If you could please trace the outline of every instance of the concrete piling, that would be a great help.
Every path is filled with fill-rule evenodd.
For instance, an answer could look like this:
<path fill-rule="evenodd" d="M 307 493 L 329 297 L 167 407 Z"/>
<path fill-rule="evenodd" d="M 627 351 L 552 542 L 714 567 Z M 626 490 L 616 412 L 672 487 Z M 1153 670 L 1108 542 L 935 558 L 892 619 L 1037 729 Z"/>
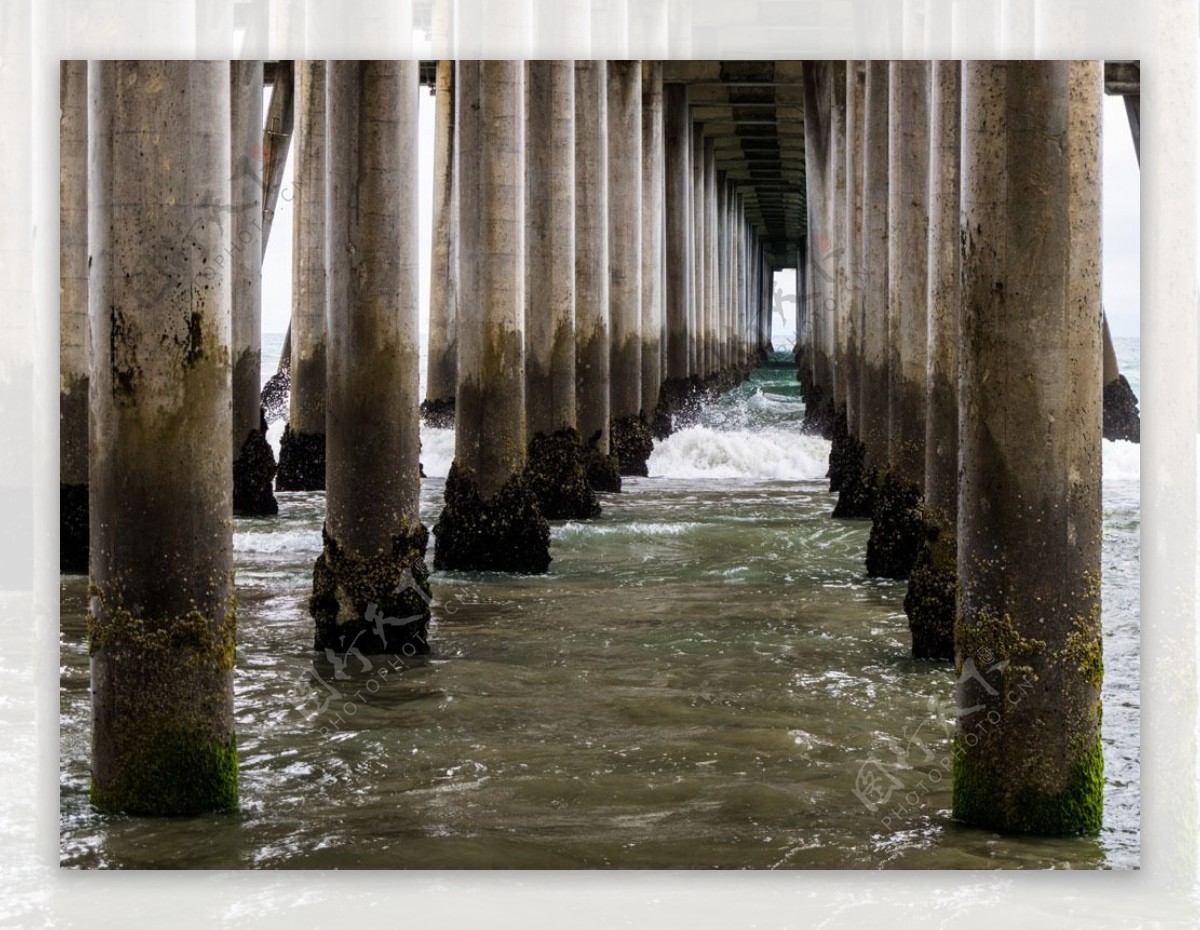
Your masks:
<path fill-rule="evenodd" d="M 703 127 L 698 123 L 692 123 L 692 233 L 694 261 L 694 282 L 690 324 L 691 340 L 689 348 L 689 366 L 698 386 L 709 372 L 704 351 L 704 333 L 707 299 L 707 279 L 709 260 L 705 247 L 705 164 Z"/>
<path fill-rule="evenodd" d="M 960 256 L 960 140 L 961 108 L 960 63 L 956 61 L 933 62 L 930 102 L 930 160 L 927 295 L 928 317 L 924 505 L 926 536 L 909 579 L 905 605 L 911 631 L 913 658 L 953 659 L 953 627 L 957 604 L 956 524 L 958 485 L 958 360 L 962 296 Z"/>
<path fill-rule="evenodd" d="M 861 62 L 849 61 L 846 70 L 846 113 L 844 123 L 844 197 L 842 247 L 845 251 L 843 285 L 839 323 L 844 329 L 845 414 L 835 424 L 830 466 L 832 487 L 834 470 L 838 473 L 838 499 L 832 516 L 842 518 L 869 518 L 875 508 L 874 479 L 866 465 L 865 443 L 862 438 L 863 421 L 871 416 L 863 410 L 864 345 L 865 339 L 862 305 L 866 298 L 863 237 L 864 228 L 865 69 Z"/>
<path fill-rule="evenodd" d="M 829 204 L 829 163 L 831 94 L 827 62 L 805 62 L 804 70 L 806 204 L 808 233 L 805 252 L 807 328 L 806 341 L 809 347 L 810 357 L 808 364 L 798 369 L 805 410 L 804 429 L 830 439 L 834 414 L 833 397 L 834 372 L 832 315 L 835 308 L 834 275 L 831 271 L 829 257 L 833 249 L 833 231 L 830 227 Z"/>
<path fill-rule="evenodd" d="M 231 399 L 231 276 L 221 261 L 231 247 L 229 64 L 225 62 L 92 62 L 89 72 L 89 213 L 91 364 L 89 644 L 92 688 L 92 801 L 100 810 L 144 815 L 190 815 L 233 810 L 237 804 L 237 756 L 233 714 L 233 673 L 236 623 L 233 592 L 230 413 Z"/>
<path fill-rule="evenodd" d="M 862 304 L 862 360 L 860 368 L 859 435 L 863 443 L 865 480 L 874 492 L 887 465 L 889 440 L 888 401 L 889 362 L 887 317 L 888 265 L 889 138 L 888 133 L 889 69 L 887 61 L 868 61 L 865 67 L 864 92 L 864 128 L 863 178 L 864 210 L 862 241 L 862 259 L 864 290 Z"/>
<path fill-rule="evenodd" d="M 664 242 L 665 170 L 662 61 L 642 61 L 642 183 L 641 222 L 641 412 L 643 421 L 653 430 L 659 410 L 660 391 L 664 380 L 662 335 L 664 327 Z"/>
<path fill-rule="evenodd" d="M 88 292 L 88 94 L 86 61 L 64 61 L 60 63 L 60 524 L 60 570 L 65 573 L 86 573 L 88 566 L 88 431 L 89 355 Z"/>
<path fill-rule="evenodd" d="M 454 77 L 455 61 L 438 60 L 435 93 L 434 176 L 426 391 L 421 407 L 422 418 L 428 425 L 443 428 L 453 426 L 457 362 L 456 320 L 458 295 L 457 268 L 457 212 L 454 153 Z"/>
<path fill-rule="evenodd" d="M 266 437 L 267 422 L 261 399 L 261 343 L 263 200 L 263 187 L 260 168 L 263 142 L 263 65 L 261 61 L 230 61 L 231 161 L 231 250 L 227 260 L 232 282 L 232 391 L 233 513 L 245 516 L 273 515 L 279 512 L 272 485 L 277 468 L 273 451 Z"/>
<path fill-rule="evenodd" d="M 276 487 L 280 491 L 309 491 L 325 489 L 326 359 L 326 62 L 320 59 L 296 63 L 296 98 L 293 239 L 293 268 L 289 421 L 281 441 Z"/>
<path fill-rule="evenodd" d="M 888 470 L 879 484 L 872 516 L 873 522 L 866 558 L 866 568 L 869 575 L 900 579 L 908 578 L 927 531 L 921 508 L 925 471 L 925 417 L 928 315 L 927 272 L 929 137 L 929 65 L 925 61 L 894 61 L 890 63 L 889 89 L 889 129 L 888 272 Z"/>
<path fill-rule="evenodd" d="M 525 392 L 529 446 L 526 473 L 543 515 L 548 519 L 577 519 L 597 516 L 601 509 L 588 479 L 584 452 L 576 426 L 575 293 L 575 144 L 574 62 L 568 60 L 526 62 L 526 133 Z"/>
<path fill-rule="evenodd" d="M 642 406 L 642 220 L 642 73 L 640 61 L 609 61 L 607 68 L 607 144 L 610 354 L 610 444 L 622 475 L 647 475 L 646 461 L 654 445 Z"/>
<path fill-rule="evenodd" d="M 962 255 L 963 279 L 960 403 L 961 471 L 958 504 L 958 575 L 961 603 L 955 634 L 958 714 L 953 757 L 953 813 L 957 820 L 987 829 L 1041 834 L 1096 833 L 1101 827 L 1104 783 L 1100 725 L 1103 668 L 1100 611 L 1101 492 L 1100 149 L 1101 63 L 1056 61 L 966 62 L 963 69 Z"/>
<path fill-rule="evenodd" d="M 670 419 L 683 405 L 690 395 L 691 358 L 695 252 L 692 219 L 692 194 L 693 178 L 691 169 L 692 131 L 688 110 L 686 84 L 667 84 L 664 88 L 665 128 L 664 133 L 665 157 L 664 171 L 665 185 L 665 322 L 666 376 L 662 386 L 662 411 L 668 422 L 655 421 L 656 438 L 665 438 L 671 427 Z"/>
<path fill-rule="evenodd" d="M 575 203 L 576 383 L 577 428 L 586 446 L 588 480 L 596 491 L 616 492 L 620 490 L 620 469 L 610 443 L 610 408 L 609 250 L 608 227 L 609 222 L 607 120 L 608 97 L 607 64 L 603 61 L 575 61 L 575 141 L 576 199 Z"/>
<path fill-rule="evenodd" d="M 435 527 L 435 568 L 543 572 L 549 566 L 549 529 L 524 474 L 526 458 L 524 295 L 525 283 L 525 188 L 524 63 L 516 61 L 460 62 L 456 72 L 456 159 L 459 166 L 460 261 L 458 274 L 461 293 L 475 295 L 474 301 L 460 303 L 458 322 L 458 377 L 456 390 L 455 459 L 446 483 L 445 506 Z"/>
<path fill-rule="evenodd" d="M 424 556 L 429 533 L 419 520 L 418 235 L 417 135 L 419 82 L 417 61 L 330 61 L 327 72 L 329 319 L 326 446 L 328 468 L 323 552 L 315 564 L 310 608 L 315 624 L 314 648 L 342 654 L 353 648 L 363 653 L 413 654 L 426 652 L 430 596 Z"/>

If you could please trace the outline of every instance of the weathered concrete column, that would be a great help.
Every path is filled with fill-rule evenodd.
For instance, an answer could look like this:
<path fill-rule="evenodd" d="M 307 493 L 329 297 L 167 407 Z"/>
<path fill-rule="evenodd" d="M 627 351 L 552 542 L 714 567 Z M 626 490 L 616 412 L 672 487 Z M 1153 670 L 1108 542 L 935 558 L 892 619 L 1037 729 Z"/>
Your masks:
<path fill-rule="evenodd" d="M 86 573 L 88 569 L 88 391 L 89 378 L 88 265 L 87 137 L 88 133 L 87 61 L 62 61 L 60 65 L 60 568 L 61 572 Z"/>
<path fill-rule="evenodd" d="M 232 227 L 229 266 L 232 279 L 232 340 L 233 362 L 232 385 L 233 512 L 238 515 L 273 515 L 279 511 L 271 486 L 276 472 L 274 453 L 266 438 L 266 420 L 261 401 L 262 212 L 263 186 L 255 171 L 238 169 L 259 162 L 263 141 L 263 63 L 259 61 L 230 61 L 231 127 L 231 205 Z"/>
<path fill-rule="evenodd" d="M 641 281 L 642 312 L 641 317 L 641 410 L 648 425 L 654 425 L 664 378 L 662 337 L 664 326 L 664 226 L 665 191 L 663 81 L 663 65 L 661 61 L 642 61 L 642 161 L 641 244 L 642 248 Z"/>
<path fill-rule="evenodd" d="M 846 63 L 834 61 L 827 64 L 829 83 L 829 142 L 825 209 L 829 234 L 829 245 L 826 272 L 831 276 L 830 289 L 832 296 L 829 354 L 832 361 L 832 406 L 828 432 L 831 443 L 828 472 L 830 491 L 840 493 L 847 481 L 847 472 L 852 459 L 847 424 L 849 400 L 849 317 L 850 309 L 847 263 L 849 244 L 847 240 L 847 104 Z"/>
<path fill-rule="evenodd" d="M 321 60 L 296 62 L 296 97 L 292 282 L 292 300 L 289 422 L 282 437 L 276 487 L 283 492 L 325 489 L 326 367 L 326 62 Z"/>
<path fill-rule="evenodd" d="M 812 385 L 813 348 L 812 343 L 812 298 L 808 251 L 808 233 L 802 233 L 799 237 L 796 255 L 796 326 L 794 358 L 797 366 L 797 379 L 803 392 L 805 385 Z M 752 266 L 757 276 L 757 263 Z M 756 251 L 752 253 L 756 263 Z"/>
<path fill-rule="evenodd" d="M 692 310 L 690 352 L 690 368 L 695 382 L 699 385 L 708 374 L 707 364 L 704 352 L 704 329 L 707 304 L 707 276 L 709 259 L 705 249 L 705 170 L 703 125 L 693 122 L 692 131 L 692 231 L 694 258 L 694 288 Z"/>
<path fill-rule="evenodd" d="M 230 249 L 229 62 L 100 62 L 90 64 L 89 222 L 91 333 L 90 581 L 89 647 L 91 658 L 93 732 L 92 801 L 102 810 L 144 815 L 172 815 L 234 810 L 237 804 L 237 758 L 233 716 L 235 629 L 232 562 L 230 406 L 231 279 L 218 261 Z"/>
<path fill-rule="evenodd" d="M 865 69 L 862 62 L 849 61 L 846 69 L 844 171 L 844 208 L 842 212 L 842 247 L 845 251 L 840 323 L 845 332 L 843 365 L 846 399 L 844 421 L 835 432 L 830 461 L 831 486 L 835 470 L 838 477 L 839 498 L 833 512 L 834 517 L 870 518 L 875 502 L 875 480 L 867 466 L 862 430 L 864 418 L 871 416 L 862 412 L 862 390 L 864 342 L 862 306 L 866 293 L 863 257 L 864 208 L 864 149 Z"/>
<path fill-rule="evenodd" d="M 827 226 L 829 241 L 829 256 L 826 270 L 832 278 L 831 289 L 833 301 L 828 352 L 832 360 L 832 392 L 834 416 L 840 420 L 845 416 L 848 397 L 847 363 L 848 359 L 849 309 L 846 258 L 848 248 L 846 218 L 847 214 L 846 113 L 846 62 L 834 61 L 827 64 L 829 84 L 829 133 L 826 196 Z M 844 423 L 834 423 L 834 431 L 845 431 Z"/>
<path fill-rule="evenodd" d="M 329 326 L 327 385 L 327 486 L 323 552 L 315 564 L 310 609 L 315 622 L 315 648 L 343 654 L 353 648 L 365 654 L 428 652 L 429 587 L 424 555 L 429 534 L 419 521 L 418 228 L 417 141 L 419 86 L 416 61 L 331 61 L 328 66 Z"/>
<path fill-rule="evenodd" d="M 525 259 L 524 188 L 525 184 L 524 63 L 519 61 L 459 61 L 457 65 L 456 150 L 460 184 L 459 338 L 455 459 L 446 483 L 446 504 L 436 526 L 435 568 L 543 572 L 549 566 L 549 529 L 524 474 L 526 455 L 524 309 Z"/>
<path fill-rule="evenodd" d="M 862 239 L 863 295 L 861 308 L 862 362 L 860 373 L 859 435 L 864 445 L 864 463 L 869 483 L 874 487 L 887 464 L 889 428 L 888 417 L 888 296 L 887 229 L 889 189 L 888 158 L 889 149 L 888 132 L 889 62 L 872 60 L 866 63 L 863 100 L 864 118 L 863 182 L 864 204 Z"/>
<path fill-rule="evenodd" d="M 804 429 L 827 437 L 831 435 L 833 403 L 832 315 L 835 303 L 828 258 L 833 241 L 829 224 L 828 204 L 829 196 L 830 97 L 827 62 L 804 62 L 805 140 L 805 172 L 807 223 L 806 274 L 809 324 L 808 341 L 811 348 L 811 364 L 798 370 L 805 407 Z"/>
<path fill-rule="evenodd" d="M 736 211 L 735 190 L 732 182 L 727 177 L 724 187 L 725 218 L 724 249 L 726 260 L 726 276 L 724 306 L 724 322 L 722 336 L 722 342 L 726 368 L 734 383 L 739 383 L 742 373 L 736 359 L 736 277 L 737 273 L 736 254 Z"/>
<path fill-rule="evenodd" d="M 607 65 L 606 61 L 575 61 L 575 184 L 576 394 L 577 428 L 587 447 L 588 478 L 594 490 L 614 492 L 621 490 L 619 467 L 610 442 L 610 404 L 609 251 L 608 117 Z"/>
<path fill-rule="evenodd" d="M 744 210 L 744 201 L 741 193 L 735 192 L 734 201 L 734 299 L 733 340 L 734 363 L 741 374 L 745 376 L 759 361 L 751 357 L 747 349 L 745 335 L 747 323 L 746 306 L 746 226 Z"/>
<path fill-rule="evenodd" d="M 683 84 L 667 84 L 664 89 L 665 109 L 665 274 L 666 379 L 663 385 L 663 407 L 668 416 L 677 412 L 690 394 L 689 383 L 692 330 L 691 325 L 695 257 L 691 210 L 692 173 L 691 168 L 692 130 L 687 99 L 687 86 Z M 670 427 L 669 419 L 665 428 L 655 433 L 659 438 L 664 438 Z"/>
<path fill-rule="evenodd" d="M 526 408 L 529 443 L 526 473 L 543 515 L 549 519 L 580 519 L 599 515 L 600 507 L 588 480 L 584 452 L 576 426 L 575 296 L 575 139 L 574 64 L 571 60 L 526 62 L 525 180 L 526 216 L 525 306 Z"/>
<path fill-rule="evenodd" d="M 958 714 L 953 755 L 953 812 L 956 819 L 990 829 L 1043 834 L 1094 833 L 1101 828 L 1104 785 L 1099 693 L 1103 674 L 1100 602 L 1101 504 L 1100 150 L 1102 65 L 1099 61 L 966 62 L 963 68 L 963 299 L 960 403 L 961 479 L 958 502 L 959 612 L 955 633 Z"/>
<path fill-rule="evenodd" d="M 715 240 L 717 255 L 717 291 L 715 329 L 715 348 L 716 368 L 723 382 L 728 376 L 729 363 L 727 334 L 729 282 L 728 219 L 728 191 L 724 171 L 718 170 L 716 176 L 716 209 Z"/>
<path fill-rule="evenodd" d="M 719 374 L 719 362 L 717 342 L 717 325 L 719 294 L 719 268 L 718 264 L 719 250 L 717 238 L 717 207 L 718 203 L 716 162 L 715 157 L 715 139 L 709 136 L 704 138 L 704 226 L 705 278 L 703 340 L 703 352 L 707 379 L 711 380 Z"/>
<path fill-rule="evenodd" d="M 859 386 L 861 301 L 863 293 L 861 261 L 862 246 L 863 178 L 863 116 L 865 77 L 862 61 L 846 62 L 845 87 L 844 156 L 844 196 L 842 245 L 845 250 L 843 264 L 845 286 L 843 292 L 845 339 L 846 429 L 851 436 L 858 438 L 861 394 Z"/>
<path fill-rule="evenodd" d="M 939 61 L 932 64 L 928 252 L 928 332 L 924 507 L 927 534 L 911 575 L 905 600 L 915 658 L 952 659 L 957 590 L 958 396 L 960 321 L 962 298 L 960 254 L 960 141 L 961 109 L 960 62 Z"/>
<path fill-rule="evenodd" d="M 621 475 L 647 475 L 646 462 L 654 443 L 642 410 L 641 331 L 642 309 L 642 78 L 640 61 L 609 61 L 607 77 L 608 97 L 608 191 L 609 295 L 611 346 L 610 378 L 611 452 L 617 457 Z"/>
<path fill-rule="evenodd" d="M 457 213 L 454 153 L 455 95 L 454 78 L 455 62 L 440 59 L 437 64 L 435 95 L 434 164 L 429 322 L 426 389 L 421 411 L 424 422 L 431 426 L 450 427 L 454 421 L 454 392 L 456 388 L 457 356 L 456 318 L 458 293 L 457 268 Z"/>
<path fill-rule="evenodd" d="M 925 422 L 928 313 L 927 262 L 929 159 L 929 63 L 920 61 L 894 61 L 890 63 L 889 98 L 888 311 L 889 364 L 888 369 L 889 467 L 876 496 L 871 535 L 867 547 L 866 570 L 870 575 L 901 579 L 908 578 L 927 531 L 920 506 L 925 478 Z"/>

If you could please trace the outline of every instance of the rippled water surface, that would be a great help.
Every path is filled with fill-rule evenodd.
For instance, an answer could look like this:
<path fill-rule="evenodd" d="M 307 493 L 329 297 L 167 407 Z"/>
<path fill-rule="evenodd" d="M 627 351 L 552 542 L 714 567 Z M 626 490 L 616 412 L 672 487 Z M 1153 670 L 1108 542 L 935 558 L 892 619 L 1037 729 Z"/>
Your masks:
<path fill-rule="evenodd" d="M 83 616 L 86 580 L 68 577 L 62 585 L 62 864 L 74 867 L 502 868 L 523 867 L 907 867 L 1133 867 L 1138 859 L 1138 447 L 1106 443 L 1104 567 L 1106 812 L 1100 838 L 1040 839 L 1005 837 L 951 823 L 948 776 L 952 667 L 911 660 L 901 583 L 868 580 L 861 569 L 869 524 L 829 519 L 833 498 L 824 488 L 827 443 L 798 433 L 802 410 L 791 368 L 767 368 L 656 449 L 649 479 L 629 479 L 595 522 L 554 524 L 550 574 L 525 578 L 483 573 L 435 573 L 431 656 L 397 661 L 317 656 L 305 603 L 321 541 L 323 494 L 281 494 L 278 519 L 236 521 L 235 552 L 239 600 L 236 712 L 240 751 L 241 809 L 238 815 L 162 820 L 99 815 L 87 801 L 90 718 Z M 454 441 L 450 430 L 424 433 L 423 521 L 436 521 Z M 856 794 L 865 772 L 877 772 L 894 789 L 885 807 L 872 811 Z"/>

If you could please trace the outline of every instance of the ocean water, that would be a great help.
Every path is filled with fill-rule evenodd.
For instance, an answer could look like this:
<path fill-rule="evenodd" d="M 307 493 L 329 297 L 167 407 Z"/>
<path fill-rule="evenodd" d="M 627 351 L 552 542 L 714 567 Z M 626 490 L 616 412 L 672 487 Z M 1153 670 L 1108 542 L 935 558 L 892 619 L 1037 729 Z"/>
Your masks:
<path fill-rule="evenodd" d="M 323 494 L 281 494 L 278 519 L 237 519 L 234 542 L 239 601 L 239 643 L 235 703 L 240 752 L 241 810 L 235 815 L 165 821 L 97 814 L 87 800 L 90 719 L 82 578 L 66 578 L 62 584 L 61 862 L 66 867 L 469 868 L 501 867 L 760 868 L 1128 868 L 1137 866 L 1139 839 L 1139 455 L 1134 444 L 1105 443 L 1103 559 L 1105 822 L 1099 838 L 1010 838 L 950 821 L 949 759 L 953 668 L 910 658 L 903 583 L 866 579 L 862 568 L 868 524 L 833 520 L 824 476 L 829 444 L 798 432 L 803 410 L 791 368 L 766 367 L 654 449 L 648 479 L 627 479 L 623 493 L 605 496 L 600 520 L 553 524 L 551 571 L 525 578 L 489 573 L 433 573 L 432 654 L 390 668 L 386 659 L 348 660 L 341 679 L 329 658 L 313 653 L 306 601 L 321 540 Z M 433 527 L 453 453 L 453 430 L 423 431 L 422 520 Z M 864 773 L 881 775 L 895 788 L 886 804 L 873 809 L 859 794 Z M 1118 354 L 1136 392 L 1136 342 L 1118 341 Z"/>

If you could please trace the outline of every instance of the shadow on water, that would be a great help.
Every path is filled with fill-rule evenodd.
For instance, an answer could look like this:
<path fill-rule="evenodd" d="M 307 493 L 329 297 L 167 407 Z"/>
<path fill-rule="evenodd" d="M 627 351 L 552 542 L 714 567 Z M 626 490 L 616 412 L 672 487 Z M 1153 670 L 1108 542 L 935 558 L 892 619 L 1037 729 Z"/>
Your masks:
<path fill-rule="evenodd" d="M 952 824 L 948 773 L 953 669 L 910 659 L 902 584 L 864 579 L 861 563 L 869 526 L 865 521 L 833 522 L 823 479 L 827 444 L 798 433 L 802 410 L 790 366 L 767 367 L 656 449 L 649 479 L 630 479 L 597 521 L 553 525 L 551 572 L 541 577 L 435 572 L 431 656 L 397 659 L 315 654 L 306 602 L 321 541 L 322 494 L 281 494 L 277 520 L 236 520 L 235 554 L 239 592 L 239 653 L 235 684 L 242 806 L 237 816 L 161 820 L 97 815 L 87 800 L 90 720 L 83 578 L 62 583 L 61 862 L 68 867 L 473 868 L 643 867 L 860 868 L 1131 867 L 1138 857 L 1138 478 L 1125 450 L 1106 449 L 1104 568 L 1106 819 L 1099 839 L 1005 837 Z M 422 518 L 434 525 L 444 482 L 434 476 L 422 484 Z M 435 476 L 453 438 L 426 433 L 426 467 Z"/>

